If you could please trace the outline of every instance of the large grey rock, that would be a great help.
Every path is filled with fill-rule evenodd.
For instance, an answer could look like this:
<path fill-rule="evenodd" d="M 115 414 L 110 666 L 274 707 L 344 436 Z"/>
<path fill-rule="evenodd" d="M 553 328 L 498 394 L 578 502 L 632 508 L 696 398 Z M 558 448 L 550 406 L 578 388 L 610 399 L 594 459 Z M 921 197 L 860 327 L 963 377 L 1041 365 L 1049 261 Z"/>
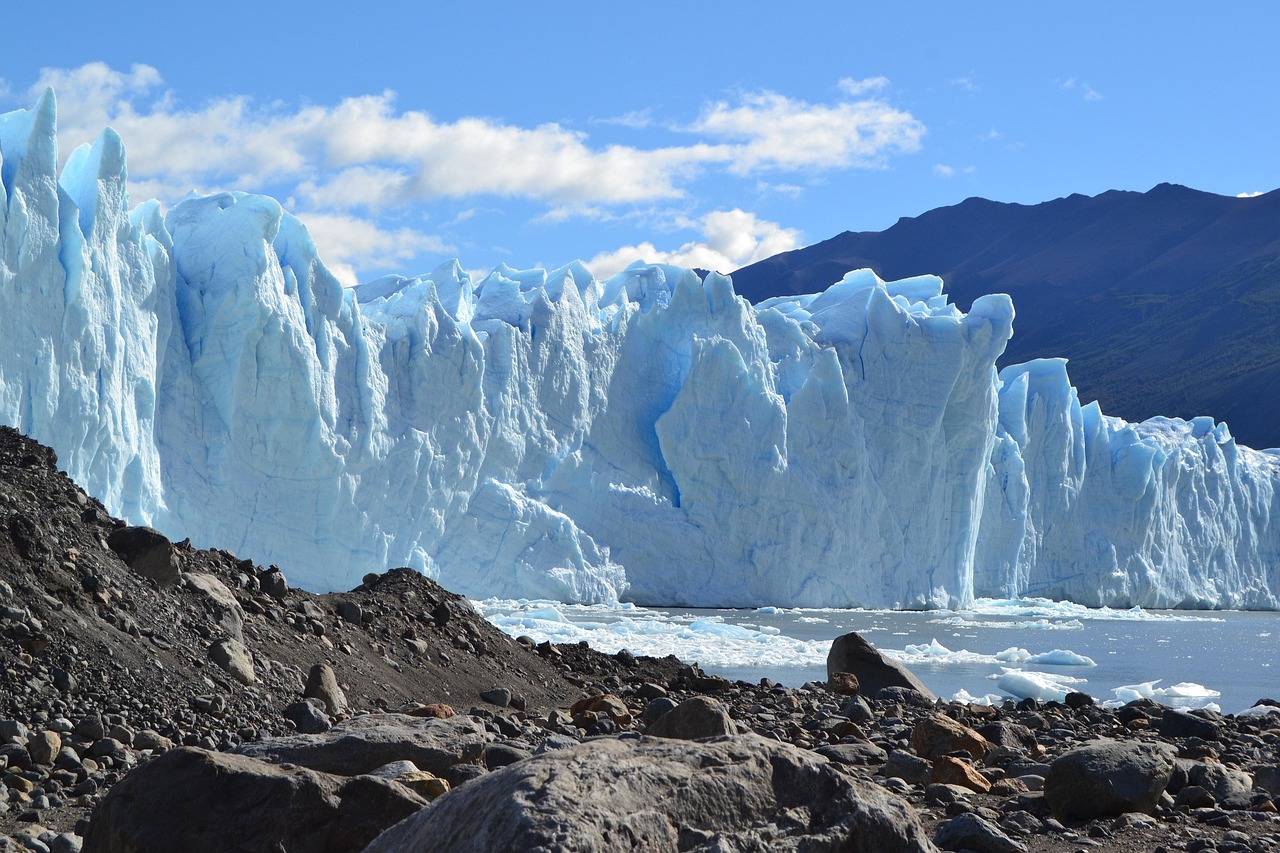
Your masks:
<path fill-rule="evenodd" d="M 313 666 L 308 675 L 303 694 L 304 698 L 313 698 L 319 700 L 330 715 L 337 715 L 347 710 L 347 700 L 344 692 L 339 685 L 335 674 L 332 668 L 326 664 L 321 663 Z"/>
<path fill-rule="evenodd" d="M 664 738 L 690 740 L 736 734 L 736 727 L 726 708 L 715 699 L 705 696 L 695 696 L 681 703 L 655 720 L 646 730 L 646 734 Z"/>
<path fill-rule="evenodd" d="M 280 737 L 244 744 L 234 751 L 239 754 L 277 763 L 291 763 L 322 772 L 348 776 L 367 773 L 395 761 L 411 761 L 422 770 L 439 775 L 456 763 L 479 761 L 490 738 L 483 725 L 470 717 L 460 715 L 448 719 L 420 718 L 397 714 L 369 714 L 342 721 L 323 734 Z"/>
<path fill-rule="evenodd" d="M 1052 762 L 1044 784 L 1044 798 L 1058 819 L 1091 819 L 1130 812 L 1151 813 L 1174 772 L 1176 750 L 1169 744 L 1101 739 L 1065 752 Z"/>
<path fill-rule="evenodd" d="M 902 665 L 885 657 L 870 643 L 854 631 L 836 638 L 833 642 L 827 660 L 828 680 L 837 672 L 849 672 L 858 678 L 861 694 L 875 696 L 882 688 L 896 686 L 916 690 L 932 701 L 937 698 L 924 684 Z"/>
<path fill-rule="evenodd" d="M 599 739 L 536 756 L 468 783 L 381 835 L 364 853 L 399 853 L 412 850 L 439 850 L 453 853 L 519 851 L 565 851 L 788 850 L 935 851 L 909 805 L 877 787 L 852 778 L 804 750 L 749 734 L 699 742 L 646 738 L 639 740 Z"/>
<path fill-rule="evenodd" d="M 1197 763 L 1188 771 L 1189 784 L 1201 787 L 1211 795 L 1218 806 L 1228 809 L 1248 809 L 1251 804 L 1254 781 L 1250 774 L 1218 764 Z"/>
<path fill-rule="evenodd" d="M 180 579 L 181 573 L 176 551 L 168 538 L 153 528 L 138 526 L 117 528 L 108 536 L 108 545 L 126 564 L 134 573 L 152 580 L 160 587 L 172 586 Z"/>
<path fill-rule="evenodd" d="M 944 850 L 953 851 L 969 850 L 975 853 L 1025 853 L 1026 847 L 1012 839 L 996 826 L 976 814 L 966 813 L 958 816 L 939 827 L 934 838 L 935 843 Z"/>
<path fill-rule="evenodd" d="M 183 579 L 184 586 L 196 593 L 197 604 L 223 632 L 227 636 L 236 640 L 243 640 L 243 628 L 245 617 L 243 609 L 228 587 L 212 574 L 191 572 L 186 574 Z"/>
<path fill-rule="evenodd" d="M 84 850 L 94 853 L 165 853 L 169 851 L 221 850 L 304 853 L 332 853 L 360 849 L 382 831 L 417 811 L 427 802 L 400 785 L 366 775 L 349 779 L 298 768 L 285 769 L 241 756 L 180 747 L 138 767 L 112 788 L 94 812 L 85 835 Z"/>
<path fill-rule="evenodd" d="M 242 684 L 247 686 L 255 683 L 256 677 L 251 654 L 242 641 L 230 638 L 223 638 L 212 643 L 209 649 L 209 656 L 211 660 Z"/>

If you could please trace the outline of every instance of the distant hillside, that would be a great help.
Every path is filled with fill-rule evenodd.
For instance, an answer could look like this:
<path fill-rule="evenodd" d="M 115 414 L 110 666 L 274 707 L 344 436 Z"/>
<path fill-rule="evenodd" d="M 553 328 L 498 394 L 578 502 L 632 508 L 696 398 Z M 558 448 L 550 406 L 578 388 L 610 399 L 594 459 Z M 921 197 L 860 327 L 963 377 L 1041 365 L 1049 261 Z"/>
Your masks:
<path fill-rule="evenodd" d="M 732 273 L 737 292 L 755 303 L 771 296 L 819 291 L 853 268 L 870 267 L 887 280 L 931 272 L 944 277 L 953 300 L 965 310 L 979 294 L 1009 292 L 1016 307 L 1015 334 L 1001 365 L 1047 356 L 1068 356 L 1071 374 L 1083 401 L 1098 399 L 1106 413 L 1137 421 L 1158 414 L 1188 417 L 1205 414 L 1227 421 L 1239 442 L 1256 447 L 1280 447 L 1280 190 L 1246 199 L 1216 195 L 1163 183 L 1146 193 L 1110 191 L 1094 197 L 1076 195 L 1036 205 L 1005 204 L 977 198 L 902 220 L 883 232 L 845 233 L 815 245 L 769 258 Z"/>

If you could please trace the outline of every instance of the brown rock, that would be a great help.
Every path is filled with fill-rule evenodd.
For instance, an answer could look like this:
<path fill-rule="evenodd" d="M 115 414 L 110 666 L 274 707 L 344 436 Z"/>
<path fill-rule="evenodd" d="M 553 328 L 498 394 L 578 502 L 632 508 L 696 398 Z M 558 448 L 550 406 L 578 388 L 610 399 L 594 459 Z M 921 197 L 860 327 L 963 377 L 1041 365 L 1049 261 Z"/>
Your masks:
<path fill-rule="evenodd" d="M 965 750 L 975 759 L 980 759 L 986 755 L 989 747 L 987 741 L 975 731 L 942 714 L 933 714 L 918 721 L 912 733 L 912 746 L 918 756 L 932 760 L 947 753 Z"/>
<path fill-rule="evenodd" d="M 41 731 L 30 738 L 27 744 L 27 750 L 33 763 L 38 765 L 51 766 L 56 759 L 62 746 L 62 740 L 58 733 L 50 731 Z"/>
<path fill-rule="evenodd" d="M 415 706 L 404 712 L 409 716 L 423 718 L 447 719 L 456 716 L 456 711 L 449 705 L 442 703 L 433 703 L 429 704 Z"/>
<path fill-rule="evenodd" d="M 991 784 L 978 770 L 968 763 L 954 757 L 943 755 L 934 760 L 930 779 L 932 783 L 958 786 L 980 793 L 985 793 L 990 790 Z"/>
<path fill-rule="evenodd" d="M 830 675 L 827 682 L 827 689 L 835 693 L 842 695 L 853 696 L 859 694 L 860 684 L 858 678 L 853 673 L 843 672 L 837 672 Z"/>
<path fill-rule="evenodd" d="M 647 728 L 646 733 L 655 737 L 690 740 L 736 734 L 736 727 L 724 706 L 715 699 L 705 696 L 696 696 L 683 702 L 657 719 Z"/>

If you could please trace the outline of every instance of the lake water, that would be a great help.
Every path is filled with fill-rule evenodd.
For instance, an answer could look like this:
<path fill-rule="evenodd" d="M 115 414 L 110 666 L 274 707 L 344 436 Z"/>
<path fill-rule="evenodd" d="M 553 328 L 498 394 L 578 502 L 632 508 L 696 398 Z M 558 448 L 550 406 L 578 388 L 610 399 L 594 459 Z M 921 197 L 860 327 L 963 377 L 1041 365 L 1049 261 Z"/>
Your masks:
<path fill-rule="evenodd" d="M 753 610 L 653 609 L 627 605 L 565 605 L 555 601 L 486 601 L 473 603 L 495 624 L 509 634 L 560 643 L 584 640 L 601 651 L 675 656 L 701 664 L 706 671 L 752 682 L 764 677 L 792 686 L 826 678 L 825 662 L 832 638 L 856 630 L 879 648 L 907 664 L 939 697 L 988 697 L 989 702 L 1024 695 L 1052 698 L 1054 688 L 1085 691 L 1100 700 L 1122 702 L 1141 694 L 1188 708 L 1210 704 L 1235 714 L 1264 697 L 1280 699 L 1280 614 L 1271 612 L 1109 610 L 1041 600 L 979 601 L 972 610 L 919 612 L 767 608 Z"/>

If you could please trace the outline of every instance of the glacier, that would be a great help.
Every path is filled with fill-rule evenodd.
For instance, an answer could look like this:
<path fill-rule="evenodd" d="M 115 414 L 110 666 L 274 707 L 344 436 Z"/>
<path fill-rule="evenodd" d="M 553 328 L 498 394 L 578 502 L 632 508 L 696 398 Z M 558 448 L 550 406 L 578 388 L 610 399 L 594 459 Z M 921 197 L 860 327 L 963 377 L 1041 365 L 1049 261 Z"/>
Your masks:
<path fill-rule="evenodd" d="M 1236 445 L 1226 426 L 1205 418 L 1126 423 L 1080 403 L 1062 359 L 995 368 L 1014 329 L 1010 298 L 986 295 L 961 313 L 935 276 L 885 283 L 869 270 L 853 271 L 821 293 L 748 304 L 727 277 L 641 262 L 602 282 L 578 262 L 555 270 L 499 268 L 476 282 L 455 261 L 419 277 L 392 276 L 345 290 L 323 264 L 305 227 L 271 198 L 237 192 L 190 197 L 165 212 L 155 201 L 128 208 L 125 145 L 110 128 L 58 165 L 55 97 L 48 91 L 32 109 L 0 114 L 0 419 L 54 447 L 69 474 L 125 519 L 284 568 L 292 580 L 314 590 L 350 588 L 369 572 L 409 565 L 470 596 L 715 606 L 964 607 L 979 597 L 1063 599 L 1094 606 L 1277 608 L 1280 604 L 1280 456 Z"/>

